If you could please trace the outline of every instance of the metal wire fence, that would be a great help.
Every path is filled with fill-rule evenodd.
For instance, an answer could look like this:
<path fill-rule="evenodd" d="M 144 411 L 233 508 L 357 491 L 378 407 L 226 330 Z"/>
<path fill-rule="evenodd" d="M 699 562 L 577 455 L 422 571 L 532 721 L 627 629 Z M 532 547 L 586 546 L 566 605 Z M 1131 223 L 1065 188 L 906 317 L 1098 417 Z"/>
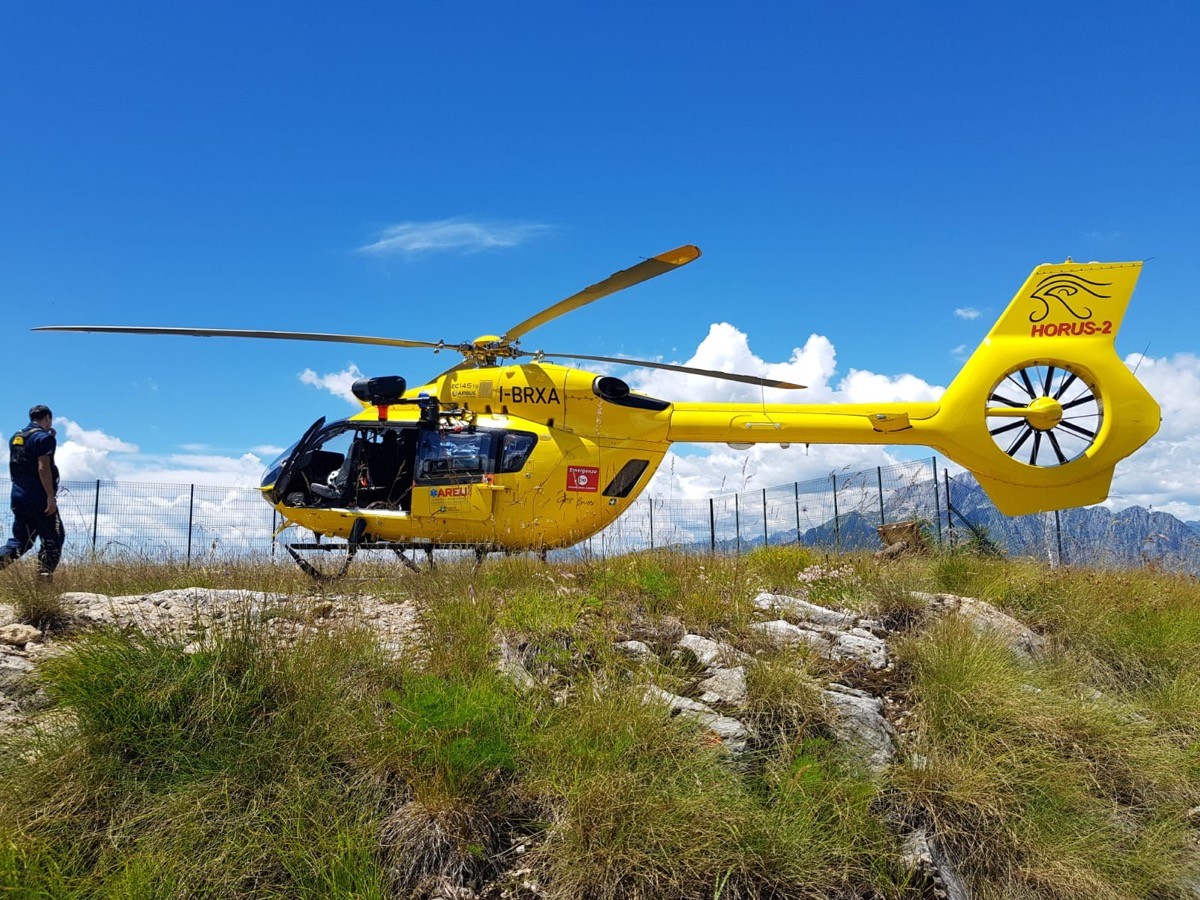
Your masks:
<path fill-rule="evenodd" d="M 661 547 L 691 553 L 741 553 L 757 547 L 799 544 L 837 551 L 880 548 L 877 525 L 902 521 L 921 521 L 931 541 L 950 548 L 967 544 L 979 552 L 1038 557 L 1051 562 L 1116 566 L 1151 564 L 1174 570 L 1200 574 L 1200 535 L 1174 517 L 1133 507 L 1116 513 L 1094 508 L 1018 517 L 1002 516 L 970 475 L 948 476 L 933 458 L 854 472 L 834 472 L 826 477 L 706 499 L 640 498 L 610 527 L 565 552 L 577 556 L 611 556 Z M 280 518 L 254 488 L 159 484 L 103 480 L 63 482 L 58 503 L 67 536 L 65 555 L 70 559 L 135 557 L 140 559 L 185 561 L 235 557 L 278 558 L 273 534 Z M 0 508 L 0 528 L 11 529 L 11 512 Z M 0 476 L 0 496 L 8 496 L 11 481 Z"/>
<path fill-rule="evenodd" d="M 270 557 L 274 551 L 273 531 L 278 517 L 256 489 L 98 480 L 94 481 L 64 481 L 59 486 L 58 506 L 67 538 L 63 554 L 69 558 L 134 556 L 149 559 L 189 560 L 209 557 L 254 556 Z M 6 507 L 0 513 L 0 522 L 7 534 L 13 517 Z M 0 478 L 0 493 L 7 498 L 12 484 L 8 478 Z"/>
<path fill-rule="evenodd" d="M 940 532 L 940 505 L 935 460 L 929 459 L 857 472 L 835 472 L 826 477 L 702 500 L 649 498 L 637 500 L 617 522 L 575 548 L 583 554 L 612 555 L 647 549 L 668 548 L 689 552 L 738 553 L 757 547 L 797 543 L 840 549 L 879 548 L 876 525 L 914 519 L 927 522 L 933 534 Z"/>

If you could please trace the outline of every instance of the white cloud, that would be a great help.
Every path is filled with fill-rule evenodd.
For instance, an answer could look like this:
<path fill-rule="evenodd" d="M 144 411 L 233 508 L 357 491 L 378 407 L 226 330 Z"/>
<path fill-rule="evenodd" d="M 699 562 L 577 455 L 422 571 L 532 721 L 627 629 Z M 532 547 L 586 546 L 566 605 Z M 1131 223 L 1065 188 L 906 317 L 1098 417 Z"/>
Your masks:
<path fill-rule="evenodd" d="M 424 222 L 404 222 L 386 228 L 379 239 L 359 248 L 359 252 L 374 255 L 399 255 L 411 257 L 437 251 L 477 252 L 488 249 L 513 247 L 549 230 L 548 225 L 526 222 L 498 222 L 470 221 L 454 218 Z"/>
<path fill-rule="evenodd" d="M 337 372 L 320 375 L 311 369 L 305 369 L 298 377 L 302 383 L 318 387 L 346 400 L 355 407 L 361 408 L 362 404 L 352 393 L 351 388 L 354 381 L 365 377 L 355 364 L 351 363 L 345 370 Z"/>
<path fill-rule="evenodd" d="M 236 457 L 207 454 L 170 454 L 159 456 L 146 455 L 119 461 L 114 467 L 113 480 L 148 482 L 167 484 L 188 484 L 237 487 L 256 487 L 260 482 L 264 467 L 264 460 L 256 454 L 248 452 Z"/>
<path fill-rule="evenodd" d="M 775 378 L 809 386 L 802 396 L 806 400 L 824 400 L 825 380 L 834 369 L 835 353 L 833 345 L 823 336 L 811 335 L 803 348 L 795 348 L 789 360 L 778 363 L 769 363 L 756 356 L 749 348 L 747 335 L 729 323 L 715 323 L 690 358 L 680 363 L 685 366 Z M 798 392 L 764 388 L 705 377 L 655 369 L 637 369 L 627 379 L 638 390 L 670 400 L 699 400 L 719 402 L 755 402 L 765 398 L 767 402 L 798 402 Z"/>
<path fill-rule="evenodd" d="M 108 480 L 116 478 L 117 462 L 110 454 L 135 455 L 139 452 L 138 446 L 107 434 L 99 429 L 87 430 L 71 419 L 58 418 L 58 427 L 66 436 L 60 440 L 55 456 L 55 461 L 64 480 Z"/>
<path fill-rule="evenodd" d="M 725 445 L 708 445 L 699 453 L 687 453 L 688 445 L 680 445 L 669 453 L 651 482 L 647 492 L 651 496 L 673 499 L 697 499 L 824 478 L 833 473 L 873 470 L 877 466 L 892 466 L 902 461 L 883 448 L 873 446 L 813 445 L 794 444 L 785 449 L 775 444 L 758 444 L 747 450 L 736 450 Z"/>
<path fill-rule="evenodd" d="M 1118 465 L 1108 505 L 1113 508 L 1137 505 L 1170 513 L 1186 520 L 1200 520 L 1200 457 L 1195 448 L 1195 435 L 1200 432 L 1200 407 L 1195 402 L 1200 393 L 1200 358 L 1189 352 L 1165 358 L 1152 358 L 1133 353 L 1124 360 L 1155 398 L 1161 407 L 1163 420 L 1159 432 L 1142 449 Z"/>
<path fill-rule="evenodd" d="M 836 382 L 836 350 L 827 337 L 814 334 L 784 362 L 767 362 L 751 352 L 747 335 L 728 323 L 714 324 L 693 355 L 682 365 L 777 378 L 809 386 L 802 392 L 767 389 L 726 381 L 659 370 L 635 370 L 628 379 L 633 387 L 651 395 L 677 401 L 846 403 L 935 400 L 945 390 L 906 373 L 893 377 L 855 368 Z M 899 459 L 880 446 L 794 445 L 787 449 L 764 443 L 747 450 L 735 450 L 722 445 L 680 445 L 670 453 L 649 487 L 650 495 L 677 498 L 697 498 L 824 477 L 835 471 L 855 471 L 898 463 Z"/>
<path fill-rule="evenodd" d="M 943 388 L 930 385 L 913 375 L 885 376 L 854 368 L 837 384 L 832 383 L 837 370 L 836 350 L 827 337 L 812 334 L 802 347 L 794 348 L 786 361 L 768 362 L 753 353 L 746 334 L 728 323 L 714 324 L 693 355 L 680 364 L 691 367 L 776 378 L 806 385 L 804 392 L 765 388 L 728 381 L 661 370 L 636 369 L 627 379 L 636 389 L 671 400 L 731 402 L 857 402 L 887 401 L 896 399 L 931 400 L 941 395 Z"/>
<path fill-rule="evenodd" d="M 86 430 L 72 420 L 65 418 L 61 418 L 57 421 L 66 433 L 66 441 L 74 442 L 86 448 L 109 452 L 137 453 L 139 449 L 136 445 L 111 436 L 98 429 L 94 430 Z"/>
<path fill-rule="evenodd" d="M 966 307 L 962 308 L 956 308 L 954 311 L 954 315 L 965 320 L 973 320 L 979 318 L 981 314 L 980 310 L 972 307 Z"/>
<path fill-rule="evenodd" d="M 99 429 L 86 429 L 70 419 L 60 418 L 58 422 L 65 436 L 59 443 L 55 458 L 63 481 L 130 481 L 169 484 L 191 484 L 219 486 L 257 486 L 263 470 L 263 456 L 250 452 L 237 456 L 225 456 L 213 453 L 204 453 L 205 445 L 184 445 L 194 452 L 173 454 L 143 454 L 137 445 L 106 433 Z"/>
<path fill-rule="evenodd" d="M 261 444 L 250 448 L 252 453 L 264 458 L 272 458 L 281 454 L 286 448 L 279 446 L 268 444 Z"/>

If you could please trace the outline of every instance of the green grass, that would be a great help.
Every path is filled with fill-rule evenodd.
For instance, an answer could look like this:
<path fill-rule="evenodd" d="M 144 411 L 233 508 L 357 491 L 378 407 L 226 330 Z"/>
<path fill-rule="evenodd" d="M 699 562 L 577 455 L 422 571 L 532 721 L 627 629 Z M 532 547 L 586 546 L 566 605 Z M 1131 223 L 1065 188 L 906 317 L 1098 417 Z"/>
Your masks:
<path fill-rule="evenodd" d="M 784 740 L 807 733 L 814 726 L 824 721 L 821 680 L 808 669 L 812 661 L 806 654 L 788 651 L 760 656 L 746 667 L 747 699 L 745 705 L 745 719 L 748 724 L 753 725 L 765 739 Z"/>
<path fill-rule="evenodd" d="M 865 556 L 827 558 L 800 548 L 771 547 L 736 558 L 654 553 L 550 566 L 522 556 L 410 572 L 368 560 L 327 592 L 412 604 L 420 628 L 399 659 L 384 659 L 371 633 L 342 618 L 330 631 L 283 642 L 266 619 L 239 618 L 198 638 L 110 629 L 71 633 L 56 591 L 81 590 L 118 595 L 192 586 L 266 590 L 283 595 L 272 609 L 289 622 L 312 624 L 314 586 L 290 569 L 240 563 L 227 566 L 106 562 L 65 567 L 49 593 L 10 569 L 0 576 L 0 597 L 24 619 L 56 623 L 62 654 L 39 664 L 48 699 L 32 726 L 0 739 L 0 895 L 39 897 L 425 897 L 441 879 L 479 889 L 516 866 L 554 898 L 922 898 L 901 872 L 896 822 L 933 825 L 980 898 L 1173 898 L 1200 861 L 1188 812 L 1200 805 L 1200 598 L 1195 580 L 1152 572 L 1051 571 L 1036 563 L 958 554 L 877 563 Z M 839 667 L 796 651 L 773 648 L 746 627 L 761 617 L 749 602 L 761 590 L 798 595 L 881 619 L 891 625 L 897 666 L 879 684 L 911 712 L 902 762 L 881 777 L 867 778 L 832 741 L 820 692 Z M 686 694 L 699 675 L 669 655 L 684 630 L 727 641 L 746 651 L 747 702 L 737 715 L 757 731 L 748 754 L 730 758 L 703 729 L 644 699 L 648 680 Z M 1030 663 L 955 618 L 934 620 L 910 590 L 947 591 L 986 599 L 1047 637 L 1047 653 Z M 536 679 L 533 688 L 517 686 L 497 670 L 502 642 Z M 646 639 L 660 655 L 640 660 L 612 649 L 616 639 Z"/>
<path fill-rule="evenodd" d="M 6 781 L 35 804 L 0 803 L 0 846 L 9 848 L 0 870 L 0 888 L 7 891 L 40 890 L 47 896 L 139 896 L 152 876 L 160 896 L 224 895 L 383 896 L 387 881 L 378 862 L 370 810 L 380 802 L 382 784 L 353 774 L 350 766 L 370 729 L 370 692 L 389 679 L 369 637 L 357 632 L 308 639 L 289 647 L 269 638 L 260 624 L 246 620 L 199 652 L 186 653 L 180 640 L 136 632 L 100 631 L 77 640 L 70 653 L 47 661 L 41 671 L 49 695 L 70 719 L 9 740 L 0 768 Z"/>
<path fill-rule="evenodd" d="M 837 770 L 822 746 L 811 761 L 787 744 L 760 775 L 739 778 L 702 732 L 642 699 L 642 688 L 606 685 L 582 692 L 578 702 L 554 715 L 540 734 L 524 784 L 542 806 L 554 811 L 554 825 L 533 855 L 534 867 L 561 897 L 619 897 L 782 896 L 805 897 L 850 896 L 888 884 L 889 873 L 871 867 L 889 852 L 890 840 L 869 812 L 875 789 Z"/>
<path fill-rule="evenodd" d="M 916 817 L 928 818 L 954 847 L 983 896 L 1019 895 L 1032 898 L 1167 897 L 1197 860 L 1183 814 L 1200 799 L 1196 750 L 1142 716 L 1142 706 L 1096 692 L 1075 665 L 1024 666 L 997 638 L 978 635 L 961 621 L 947 620 L 906 644 L 902 657 L 911 666 L 918 733 L 915 749 L 919 763 L 899 772 L 897 782 Z"/>

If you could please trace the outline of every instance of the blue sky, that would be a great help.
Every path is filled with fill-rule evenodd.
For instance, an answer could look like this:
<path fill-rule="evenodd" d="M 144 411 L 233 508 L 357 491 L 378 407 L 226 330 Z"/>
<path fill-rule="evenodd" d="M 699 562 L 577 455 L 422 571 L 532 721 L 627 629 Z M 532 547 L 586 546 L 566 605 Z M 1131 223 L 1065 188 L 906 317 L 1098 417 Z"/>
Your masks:
<path fill-rule="evenodd" d="M 1122 467 L 1124 497 L 1200 518 L 1200 465 L 1187 442 L 1200 422 L 1189 408 L 1200 378 L 1197 362 L 1200 168 L 1200 7 L 1189 3 L 948 4 L 556 4 L 344 4 L 320 12 L 290 4 L 6 3 L 0 5 L 0 286 L 8 324 L 0 336 L 11 377 L 1 406 L 9 430 L 21 427 L 29 404 L 45 401 L 73 425 L 69 477 L 240 479 L 319 415 L 345 415 L 352 407 L 310 382 L 349 371 L 425 377 L 451 364 L 426 352 L 314 344 L 28 333 L 39 324 L 107 323 L 328 331 L 456 341 L 499 330 L 624 266 L 685 242 L 703 248 L 699 262 L 545 326 L 525 345 L 687 362 L 708 337 L 708 358 L 783 364 L 806 346 L 830 397 L 855 396 L 843 378 L 858 369 L 883 389 L 943 387 L 1034 264 L 1065 259 L 1150 259 L 1117 346 L 1124 355 L 1143 352 L 1169 421 L 1157 443 Z M 791 457 L 754 450 L 756 477 L 766 485 L 882 458 L 878 449 Z M 684 449 L 713 473 L 737 460 Z M 448 244 L 409 251 L 388 235 Z M 670 398 L 699 400 L 707 389 L 689 382 Z M 698 467 L 687 490 L 711 489 Z"/>

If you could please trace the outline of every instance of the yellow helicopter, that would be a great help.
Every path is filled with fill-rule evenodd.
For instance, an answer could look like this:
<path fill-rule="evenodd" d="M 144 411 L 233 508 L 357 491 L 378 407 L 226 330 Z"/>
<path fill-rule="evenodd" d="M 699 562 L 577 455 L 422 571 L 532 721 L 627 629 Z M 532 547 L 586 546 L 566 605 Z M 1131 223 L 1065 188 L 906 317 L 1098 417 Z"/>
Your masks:
<path fill-rule="evenodd" d="M 532 330 L 570 311 L 696 260 L 700 249 L 687 244 L 624 269 L 504 331 L 457 344 L 354 335 L 246 330 L 103 326 L 48 326 L 34 330 L 247 337 L 353 343 L 457 351 L 464 360 L 416 388 L 398 376 L 361 379 L 352 387 L 364 410 L 346 420 L 318 422 L 267 468 L 260 490 L 284 519 L 283 529 L 297 524 L 314 532 L 317 541 L 284 544 L 307 573 L 324 577 L 296 551 L 346 551 L 341 575 L 359 549 L 392 549 L 410 566 L 405 550 L 469 547 L 481 558 L 490 551 L 545 551 L 582 541 L 614 522 L 644 489 L 672 443 L 822 443 L 924 445 L 935 449 L 972 472 L 1003 514 L 1017 515 L 1096 503 L 1106 498 L 1116 464 L 1151 438 L 1160 426 L 1160 408 L 1116 354 L 1114 341 L 1141 269 L 1141 262 L 1038 265 L 944 394 L 935 402 L 801 405 L 797 404 L 672 402 L 635 392 L 621 379 L 547 362 L 547 358 L 599 361 L 697 374 L 772 388 L 799 389 L 801 385 L 754 376 L 622 358 L 521 349 L 519 341 Z"/>

